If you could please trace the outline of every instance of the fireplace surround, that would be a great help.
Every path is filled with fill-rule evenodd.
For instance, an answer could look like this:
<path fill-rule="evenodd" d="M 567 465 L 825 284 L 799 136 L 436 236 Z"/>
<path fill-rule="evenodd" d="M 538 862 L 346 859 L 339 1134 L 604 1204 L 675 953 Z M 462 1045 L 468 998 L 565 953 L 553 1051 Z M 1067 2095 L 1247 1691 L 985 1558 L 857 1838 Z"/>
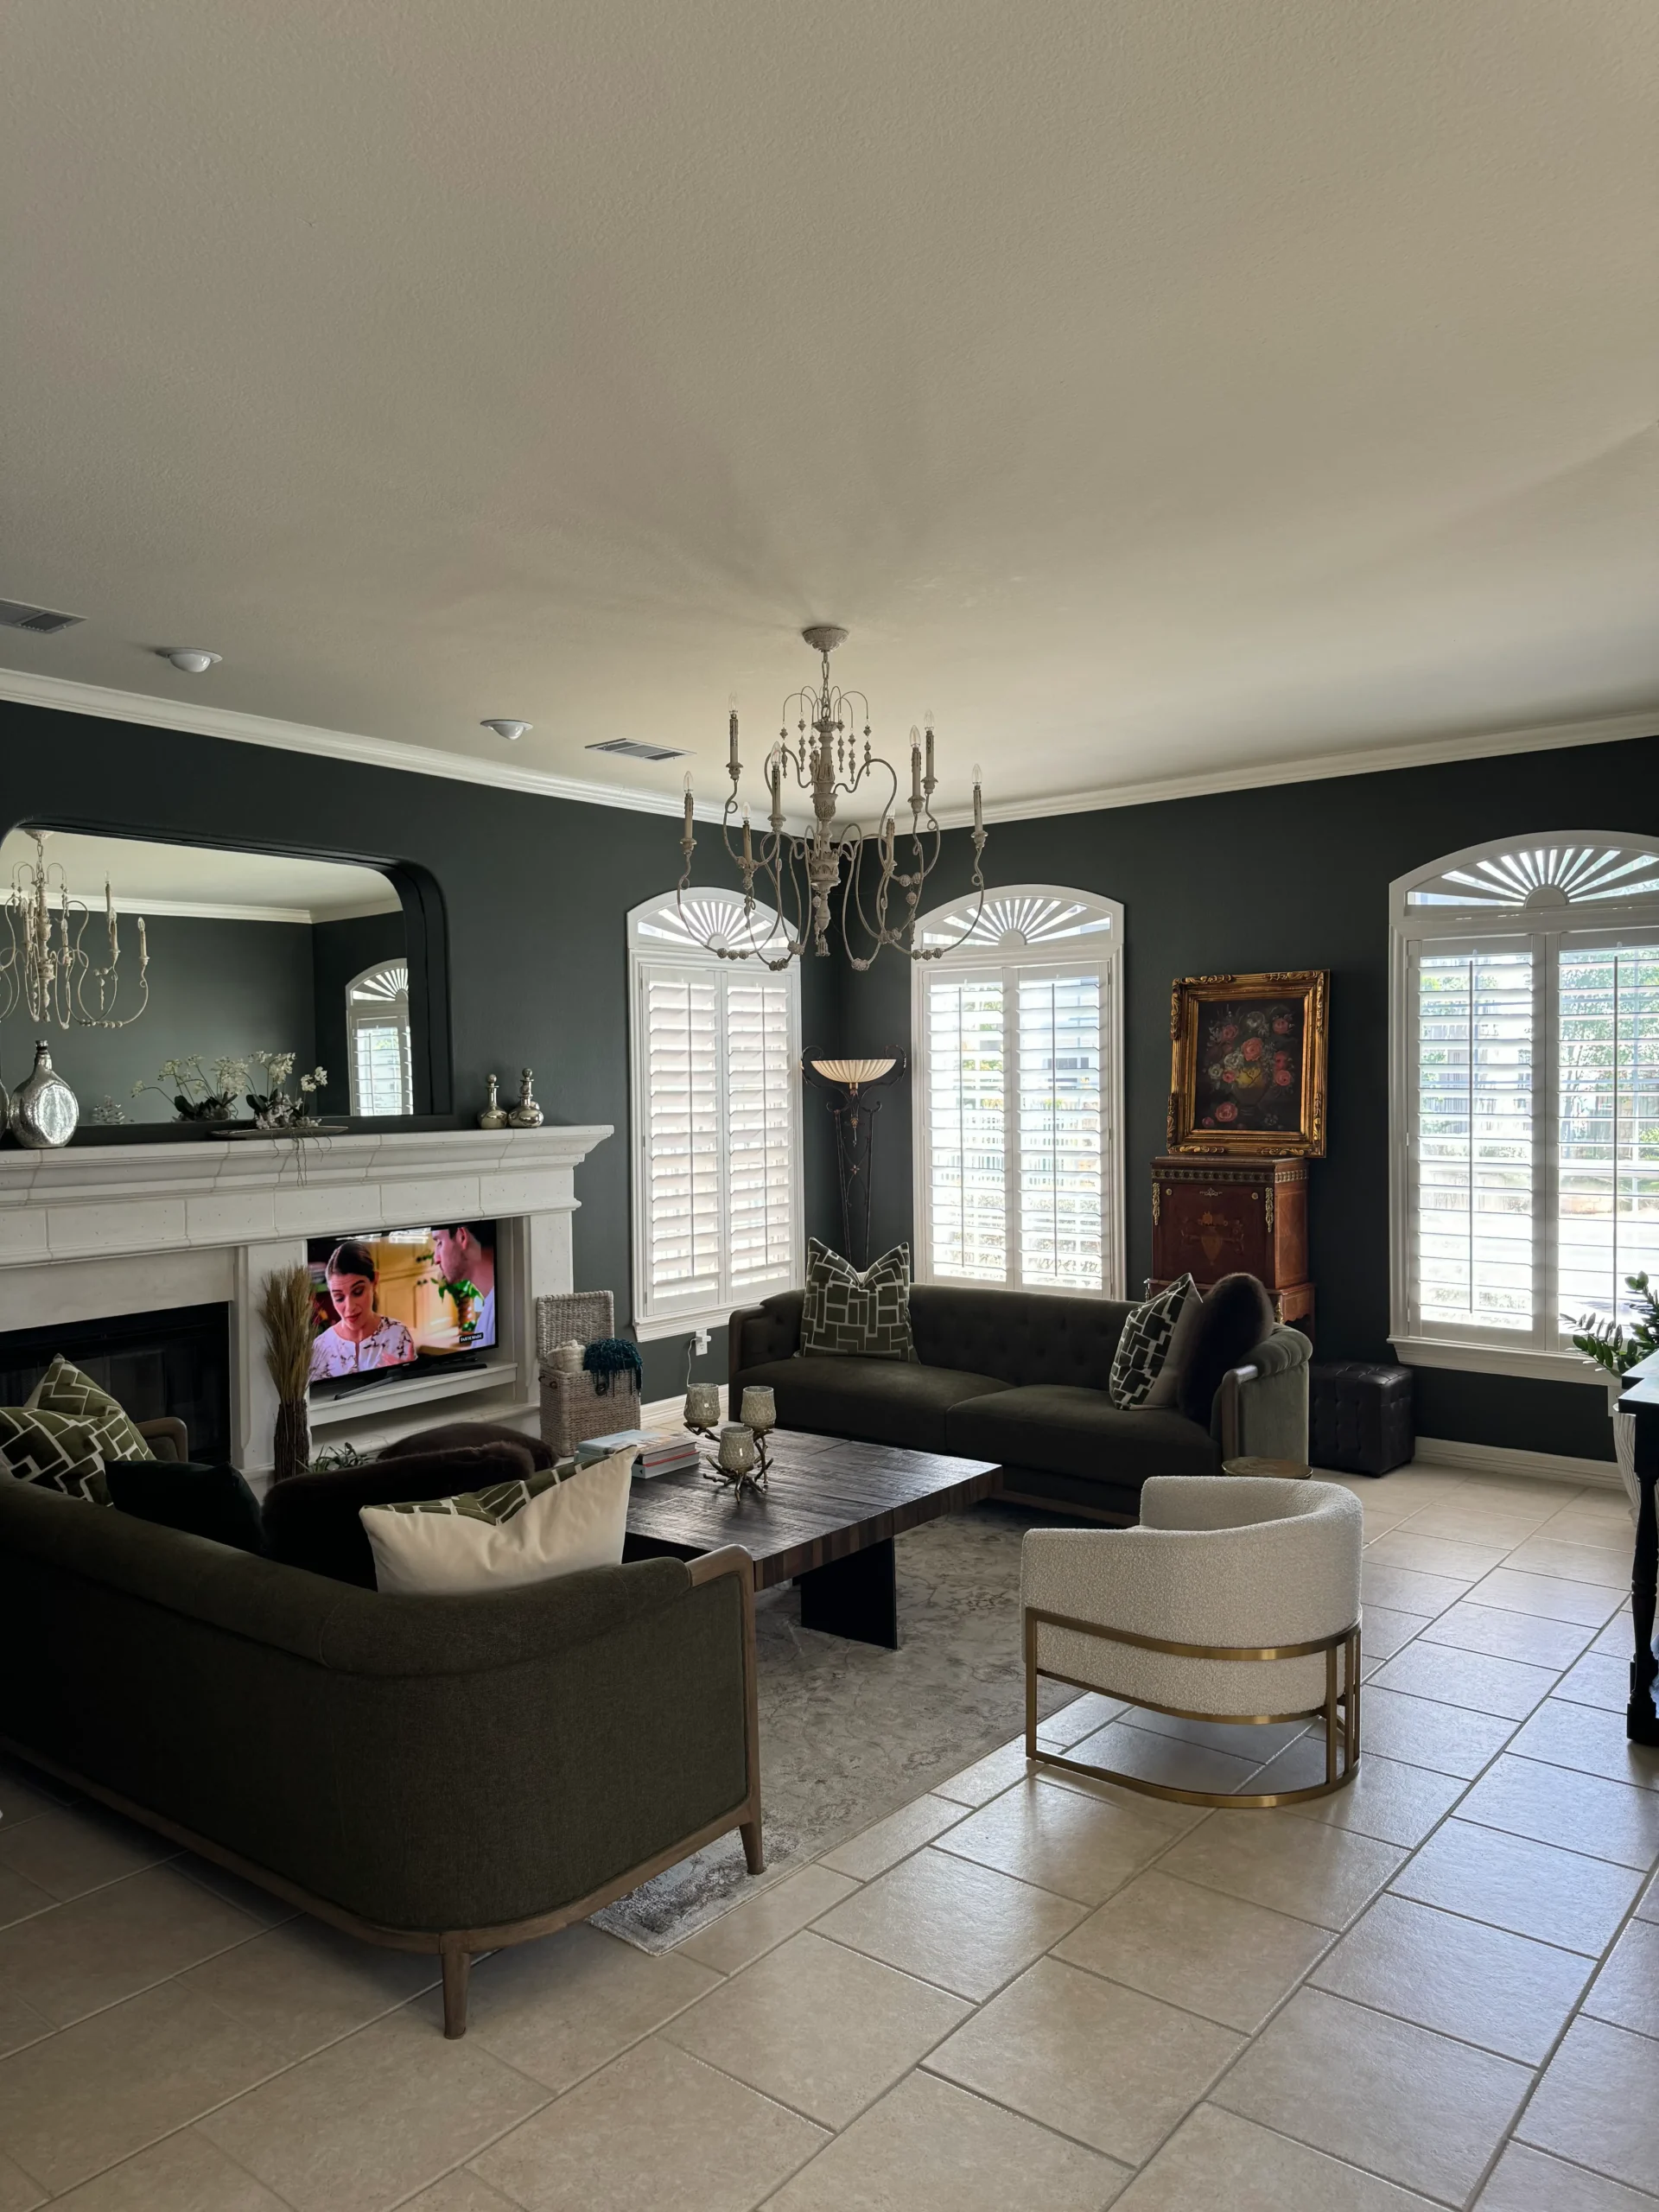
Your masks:
<path fill-rule="evenodd" d="M 257 1310 L 260 1285 L 271 1269 L 304 1262 L 307 1239 L 427 1220 L 493 1218 L 498 1224 L 497 1277 L 499 1342 L 482 1369 L 387 1382 L 372 1394 L 313 1402 L 312 1421 L 317 1442 L 349 1441 L 365 1450 L 428 1422 L 439 1410 L 533 1426 L 537 1408 L 533 1300 L 571 1291 L 575 1169 L 612 1131 L 609 1125 L 546 1126 L 532 1130 L 376 1131 L 306 1141 L 225 1141 L 180 1146 L 104 1145 L 45 1152 L 0 1151 L 0 1354 L 15 1332 L 56 1351 L 77 1344 L 96 1357 L 100 1323 L 113 1340 L 136 1316 L 162 1319 L 179 1310 L 222 1305 L 228 1312 L 228 1445 L 230 1457 L 251 1478 L 269 1475 L 276 1408 Z"/>

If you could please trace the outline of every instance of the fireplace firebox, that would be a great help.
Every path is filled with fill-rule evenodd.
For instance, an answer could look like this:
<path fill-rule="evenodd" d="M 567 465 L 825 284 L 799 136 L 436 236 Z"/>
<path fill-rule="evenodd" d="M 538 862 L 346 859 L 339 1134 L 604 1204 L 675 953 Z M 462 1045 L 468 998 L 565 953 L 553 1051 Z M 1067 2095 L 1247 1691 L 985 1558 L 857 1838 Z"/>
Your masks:
<path fill-rule="evenodd" d="M 190 1454 L 195 1460 L 222 1464 L 231 1457 L 230 1387 L 230 1306 L 218 1303 L 129 1314 L 0 1333 L 0 1403 L 21 1406 L 56 1354 L 61 1354 L 114 1397 L 137 1423 L 168 1415 L 181 1420 L 188 1429 Z"/>

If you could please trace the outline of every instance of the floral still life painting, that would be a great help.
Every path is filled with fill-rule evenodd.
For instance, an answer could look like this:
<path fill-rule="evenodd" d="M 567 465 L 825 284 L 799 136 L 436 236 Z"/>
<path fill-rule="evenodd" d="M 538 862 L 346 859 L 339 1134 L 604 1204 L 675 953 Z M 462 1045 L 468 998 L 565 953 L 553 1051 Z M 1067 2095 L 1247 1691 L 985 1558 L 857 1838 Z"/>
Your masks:
<path fill-rule="evenodd" d="M 1185 978 L 1175 983 L 1172 1006 L 1173 1071 L 1168 1136 L 1172 1150 L 1315 1155 L 1324 1154 L 1327 976 L 1323 970 L 1279 974 Z"/>

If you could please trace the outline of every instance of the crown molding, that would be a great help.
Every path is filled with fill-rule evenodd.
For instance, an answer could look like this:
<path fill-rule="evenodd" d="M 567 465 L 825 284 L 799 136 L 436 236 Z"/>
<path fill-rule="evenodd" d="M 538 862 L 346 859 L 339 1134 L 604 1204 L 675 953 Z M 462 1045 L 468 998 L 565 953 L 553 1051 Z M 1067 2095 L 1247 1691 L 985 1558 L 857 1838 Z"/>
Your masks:
<path fill-rule="evenodd" d="M 118 918 L 177 918 L 311 925 L 401 912 L 398 905 L 365 904 L 321 911 L 298 906 L 264 905 L 140 896 L 123 896 L 118 903 Z M 104 892 L 101 887 L 90 893 L 71 888 L 67 894 L 71 903 L 85 906 L 94 925 L 104 911 Z"/>
<path fill-rule="evenodd" d="M 1148 804 L 1195 797 L 1376 773 L 1442 763 L 1659 736 L 1658 705 L 1609 717 L 1403 741 L 1345 753 L 1320 754 L 1007 802 L 984 804 L 983 819 L 990 824 Z M 970 809 L 958 808 L 938 814 L 943 829 L 967 828 L 972 820 Z"/>
<path fill-rule="evenodd" d="M 36 672 L 0 668 L 0 699 L 419 774 L 660 816 L 679 816 L 684 802 L 674 794 L 597 783 L 508 762 L 471 758 L 385 739 L 110 688 Z M 1184 798 L 1521 753 L 1630 741 L 1659 734 L 1659 703 L 1651 708 L 1605 717 L 1398 741 L 1344 753 L 1313 755 L 986 804 L 983 817 L 991 824 L 1148 804 Z M 942 828 L 968 827 L 972 815 L 965 807 L 939 812 Z M 698 821 L 719 823 L 721 807 L 703 801 L 695 810 Z"/>

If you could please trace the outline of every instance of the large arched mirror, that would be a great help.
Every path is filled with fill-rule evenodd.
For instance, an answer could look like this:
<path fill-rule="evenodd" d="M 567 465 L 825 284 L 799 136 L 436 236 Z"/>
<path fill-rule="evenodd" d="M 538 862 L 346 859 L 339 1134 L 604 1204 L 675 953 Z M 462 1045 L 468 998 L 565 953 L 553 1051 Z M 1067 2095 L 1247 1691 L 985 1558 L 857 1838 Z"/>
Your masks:
<path fill-rule="evenodd" d="M 411 1024 L 409 945 L 401 892 L 388 875 L 365 865 L 19 827 L 0 846 L 0 1078 L 14 1090 L 31 1067 L 35 1039 L 48 1039 L 55 1067 L 77 1094 L 83 1128 L 248 1119 L 248 1096 L 270 1092 L 274 1058 L 291 1093 L 320 1067 L 326 1077 L 311 1097 L 321 1117 L 385 1117 L 432 1110 L 423 1090 L 419 1010 Z"/>

